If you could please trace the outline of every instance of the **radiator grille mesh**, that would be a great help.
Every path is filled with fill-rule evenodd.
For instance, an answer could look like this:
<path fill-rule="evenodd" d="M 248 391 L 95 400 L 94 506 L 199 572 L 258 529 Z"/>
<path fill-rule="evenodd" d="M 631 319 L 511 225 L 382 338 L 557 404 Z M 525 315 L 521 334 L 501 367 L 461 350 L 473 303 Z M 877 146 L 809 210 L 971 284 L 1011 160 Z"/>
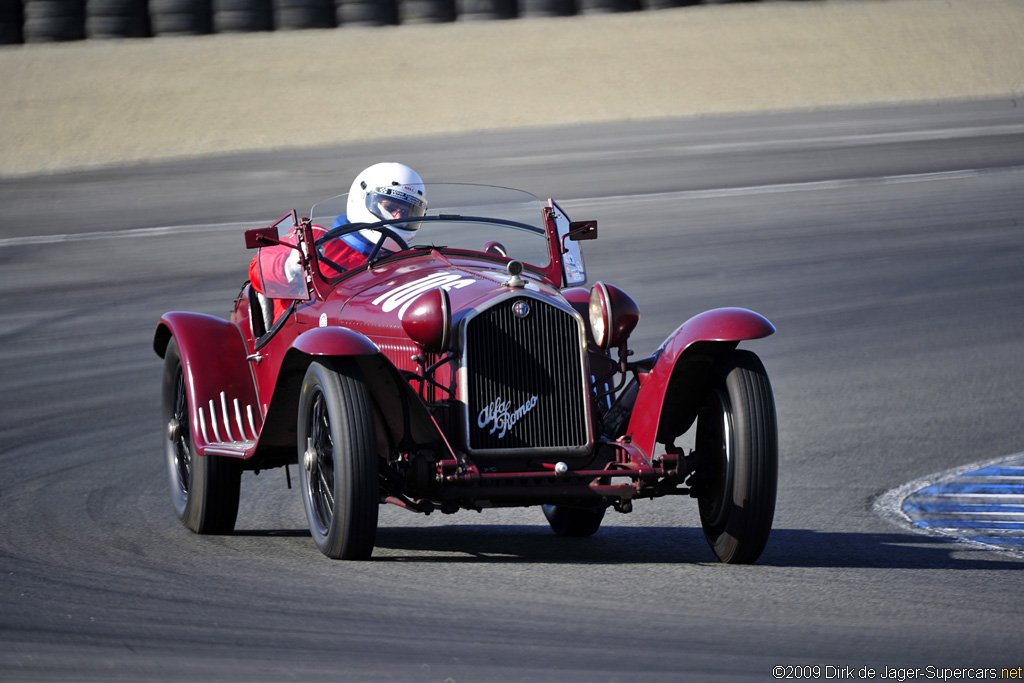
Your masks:
<path fill-rule="evenodd" d="M 572 314 L 545 302 L 528 297 L 517 297 L 503 301 L 474 317 L 467 325 L 466 357 L 469 435 L 469 449 L 474 450 L 539 449 L 582 449 L 589 441 L 587 402 L 581 357 L 579 322 Z M 524 303 L 529 311 L 524 317 L 516 315 L 515 310 L 522 312 Z"/>

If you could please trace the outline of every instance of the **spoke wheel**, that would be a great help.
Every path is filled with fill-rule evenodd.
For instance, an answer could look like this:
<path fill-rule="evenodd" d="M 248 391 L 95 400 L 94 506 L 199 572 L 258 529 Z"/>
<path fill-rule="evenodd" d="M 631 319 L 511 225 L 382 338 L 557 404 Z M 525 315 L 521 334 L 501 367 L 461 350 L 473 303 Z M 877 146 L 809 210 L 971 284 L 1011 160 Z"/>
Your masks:
<path fill-rule="evenodd" d="M 173 468 L 177 485 L 175 493 L 182 503 L 188 499 L 188 487 L 191 480 L 191 434 L 184 374 L 179 370 L 174 381 L 174 406 L 172 419 L 176 422 L 179 433 L 177 439 L 170 433 L 168 438 L 171 442 L 173 464 L 169 463 Z M 169 432 L 172 427 L 174 423 L 169 423 Z"/>
<path fill-rule="evenodd" d="M 776 502 L 778 449 L 776 417 L 772 389 L 764 368 L 757 356 L 745 351 L 735 351 L 727 357 L 708 392 L 697 419 L 696 444 L 700 459 L 698 504 L 704 535 L 716 556 L 725 563 L 752 563 L 761 555 L 770 534 Z"/>
<path fill-rule="evenodd" d="M 372 553 L 377 529 L 379 496 L 375 425 L 369 391 L 358 370 L 353 363 L 331 364 L 313 363 L 307 370 L 300 395 L 298 421 L 298 440 L 300 487 L 311 534 L 319 549 L 329 557 L 337 559 L 367 559 Z"/>
<path fill-rule="evenodd" d="M 313 453 L 315 469 L 310 471 L 310 475 L 307 480 L 307 489 L 306 493 L 309 497 L 311 509 L 311 520 L 320 535 L 325 535 L 329 532 L 333 516 L 335 501 L 334 470 L 334 446 L 329 415 L 326 404 L 326 397 L 318 386 L 313 394 L 310 418 L 310 435 L 306 453 Z"/>
<path fill-rule="evenodd" d="M 219 456 L 200 456 L 196 455 L 192 434 L 187 384 L 176 342 L 172 338 L 165 352 L 163 387 L 163 410 L 165 455 L 172 502 L 179 520 L 192 531 L 202 534 L 229 534 L 233 531 L 239 506 L 241 463 L 235 459 Z"/>

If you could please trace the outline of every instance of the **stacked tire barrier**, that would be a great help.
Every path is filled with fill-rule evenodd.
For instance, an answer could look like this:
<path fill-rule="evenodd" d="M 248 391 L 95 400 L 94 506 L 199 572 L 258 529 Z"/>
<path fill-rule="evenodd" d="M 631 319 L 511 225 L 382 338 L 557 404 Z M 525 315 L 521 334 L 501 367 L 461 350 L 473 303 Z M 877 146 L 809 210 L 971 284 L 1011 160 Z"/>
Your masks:
<path fill-rule="evenodd" d="M 639 0 L 578 0 L 578 13 L 583 14 L 596 14 L 629 11 L 636 11 L 643 8 Z"/>
<path fill-rule="evenodd" d="M 147 0 L 87 0 L 85 7 L 85 33 L 87 38 L 105 39 L 147 37 L 151 34 Z"/>
<path fill-rule="evenodd" d="M 396 0 L 335 0 L 336 25 L 341 26 L 378 26 L 398 24 L 398 8 Z"/>
<path fill-rule="evenodd" d="M 456 17 L 455 8 L 455 0 L 400 0 L 398 7 L 399 23 L 406 24 L 439 23 L 454 21 Z"/>
<path fill-rule="evenodd" d="M 745 0 L 0 0 L 0 45 L 91 39 L 111 39 L 343 27 L 434 23 L 458 21 L 513 19 L 519 17 L 549 17 L 659 9 L 706 3 L 710 4 Z"/>
<path fill-rule="evenodd" d="M 644 9 L 650 10 L 663 9 L 701 4 L 701 0 L 642 0 Z"/>
<path fill-rule="evenodd" d="M 461 21 L 507 19 L 511 19 L 517 17 L 517 7 L 516 0 L 456 0 L 456 16 Z"/>
<path fill-rule="evenodd" d="M 158 36 L 168 36 L 199 35 L 211 33 L 213 29 L 212 20 L 212 10 L 210 0 L 149 0 L 149 11 L 153 35 Z"/>
<path fill-rule="evenodd" d="M 576 13 L 576 0 L 519 0 L 520 16 L 527 17 L 545 17 L 570 16 Z"/>
<path fill-rule="evenodd" d="M 23 30 L 25 42 L 49 42 L 85 39 L 85 0 L 26 0 L 23 6 L 24 18 Z"/>
<path fill-rule="evenodd" d="M 213 28 L 215 33 L 234 33 L 268 31 L 273 30 L 273 6 L 271 0 L 213 0 Z"/>
<path fill-rule="evenodd" d="M 336 26 L 335 7 L 334 0 L 275 0 L 273 4 L 273 27 L 278 30 L 294 30 L 324 28 L 332 28 Z"/>

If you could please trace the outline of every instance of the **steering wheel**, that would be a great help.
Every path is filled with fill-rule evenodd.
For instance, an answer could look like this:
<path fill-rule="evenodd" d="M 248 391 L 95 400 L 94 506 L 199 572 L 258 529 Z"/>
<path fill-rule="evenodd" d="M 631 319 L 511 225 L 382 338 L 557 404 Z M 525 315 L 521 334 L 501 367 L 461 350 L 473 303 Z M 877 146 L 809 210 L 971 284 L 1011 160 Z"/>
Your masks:
<path fill-rule="evenodd" d="M 398 245 L 399 251 L 408 251 L 410 247 L 403 237 L 389 226 L 385 225 L 376 225 L 373 229 L 381 233 L 381 237 L 377 241 L 367 260 L 368 265 L 374 263 L 382 249 L 385 242 L 390 238 Z"/>
<path fill-rule="evenodd" d="M 348 234 L 369 228 L 381 234 L 367 258 L 366 263 L 373 264 L 378 258 L 385 242 L 389 239 L 393 240 L 398 246 L 400 251 L 408 251 L 410 247 L 403 237 L 396 232 L 389 224 L 350 223 L 332 229 L 314 242 L 318 258 L 340 273 L 345 271 L 345 268 L 335 263 L 325 256 L 323 246 L 328 242 Z M 394 221 L 397 223 L 406 221 Z"/>

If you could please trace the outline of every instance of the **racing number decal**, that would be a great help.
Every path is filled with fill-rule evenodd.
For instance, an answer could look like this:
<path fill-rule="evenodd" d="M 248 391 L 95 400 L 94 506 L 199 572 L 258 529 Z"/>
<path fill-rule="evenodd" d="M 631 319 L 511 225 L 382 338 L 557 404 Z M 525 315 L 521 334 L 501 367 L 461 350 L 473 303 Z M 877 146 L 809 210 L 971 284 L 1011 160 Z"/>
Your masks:
<path fill-rule="evenodd" d="M 470 278 L 465 278 L 457 273 L 438 272 L 400 286 L 386 292 L 373 300 L 372 305 L 380 305 L 383 311 L 389 312 L 399 307 L 398 315 L 400 319 L 405 311 L 415 298 L 426 291 L 439 287 L 449 291 L 474 284 L 477 280 Z"/>

